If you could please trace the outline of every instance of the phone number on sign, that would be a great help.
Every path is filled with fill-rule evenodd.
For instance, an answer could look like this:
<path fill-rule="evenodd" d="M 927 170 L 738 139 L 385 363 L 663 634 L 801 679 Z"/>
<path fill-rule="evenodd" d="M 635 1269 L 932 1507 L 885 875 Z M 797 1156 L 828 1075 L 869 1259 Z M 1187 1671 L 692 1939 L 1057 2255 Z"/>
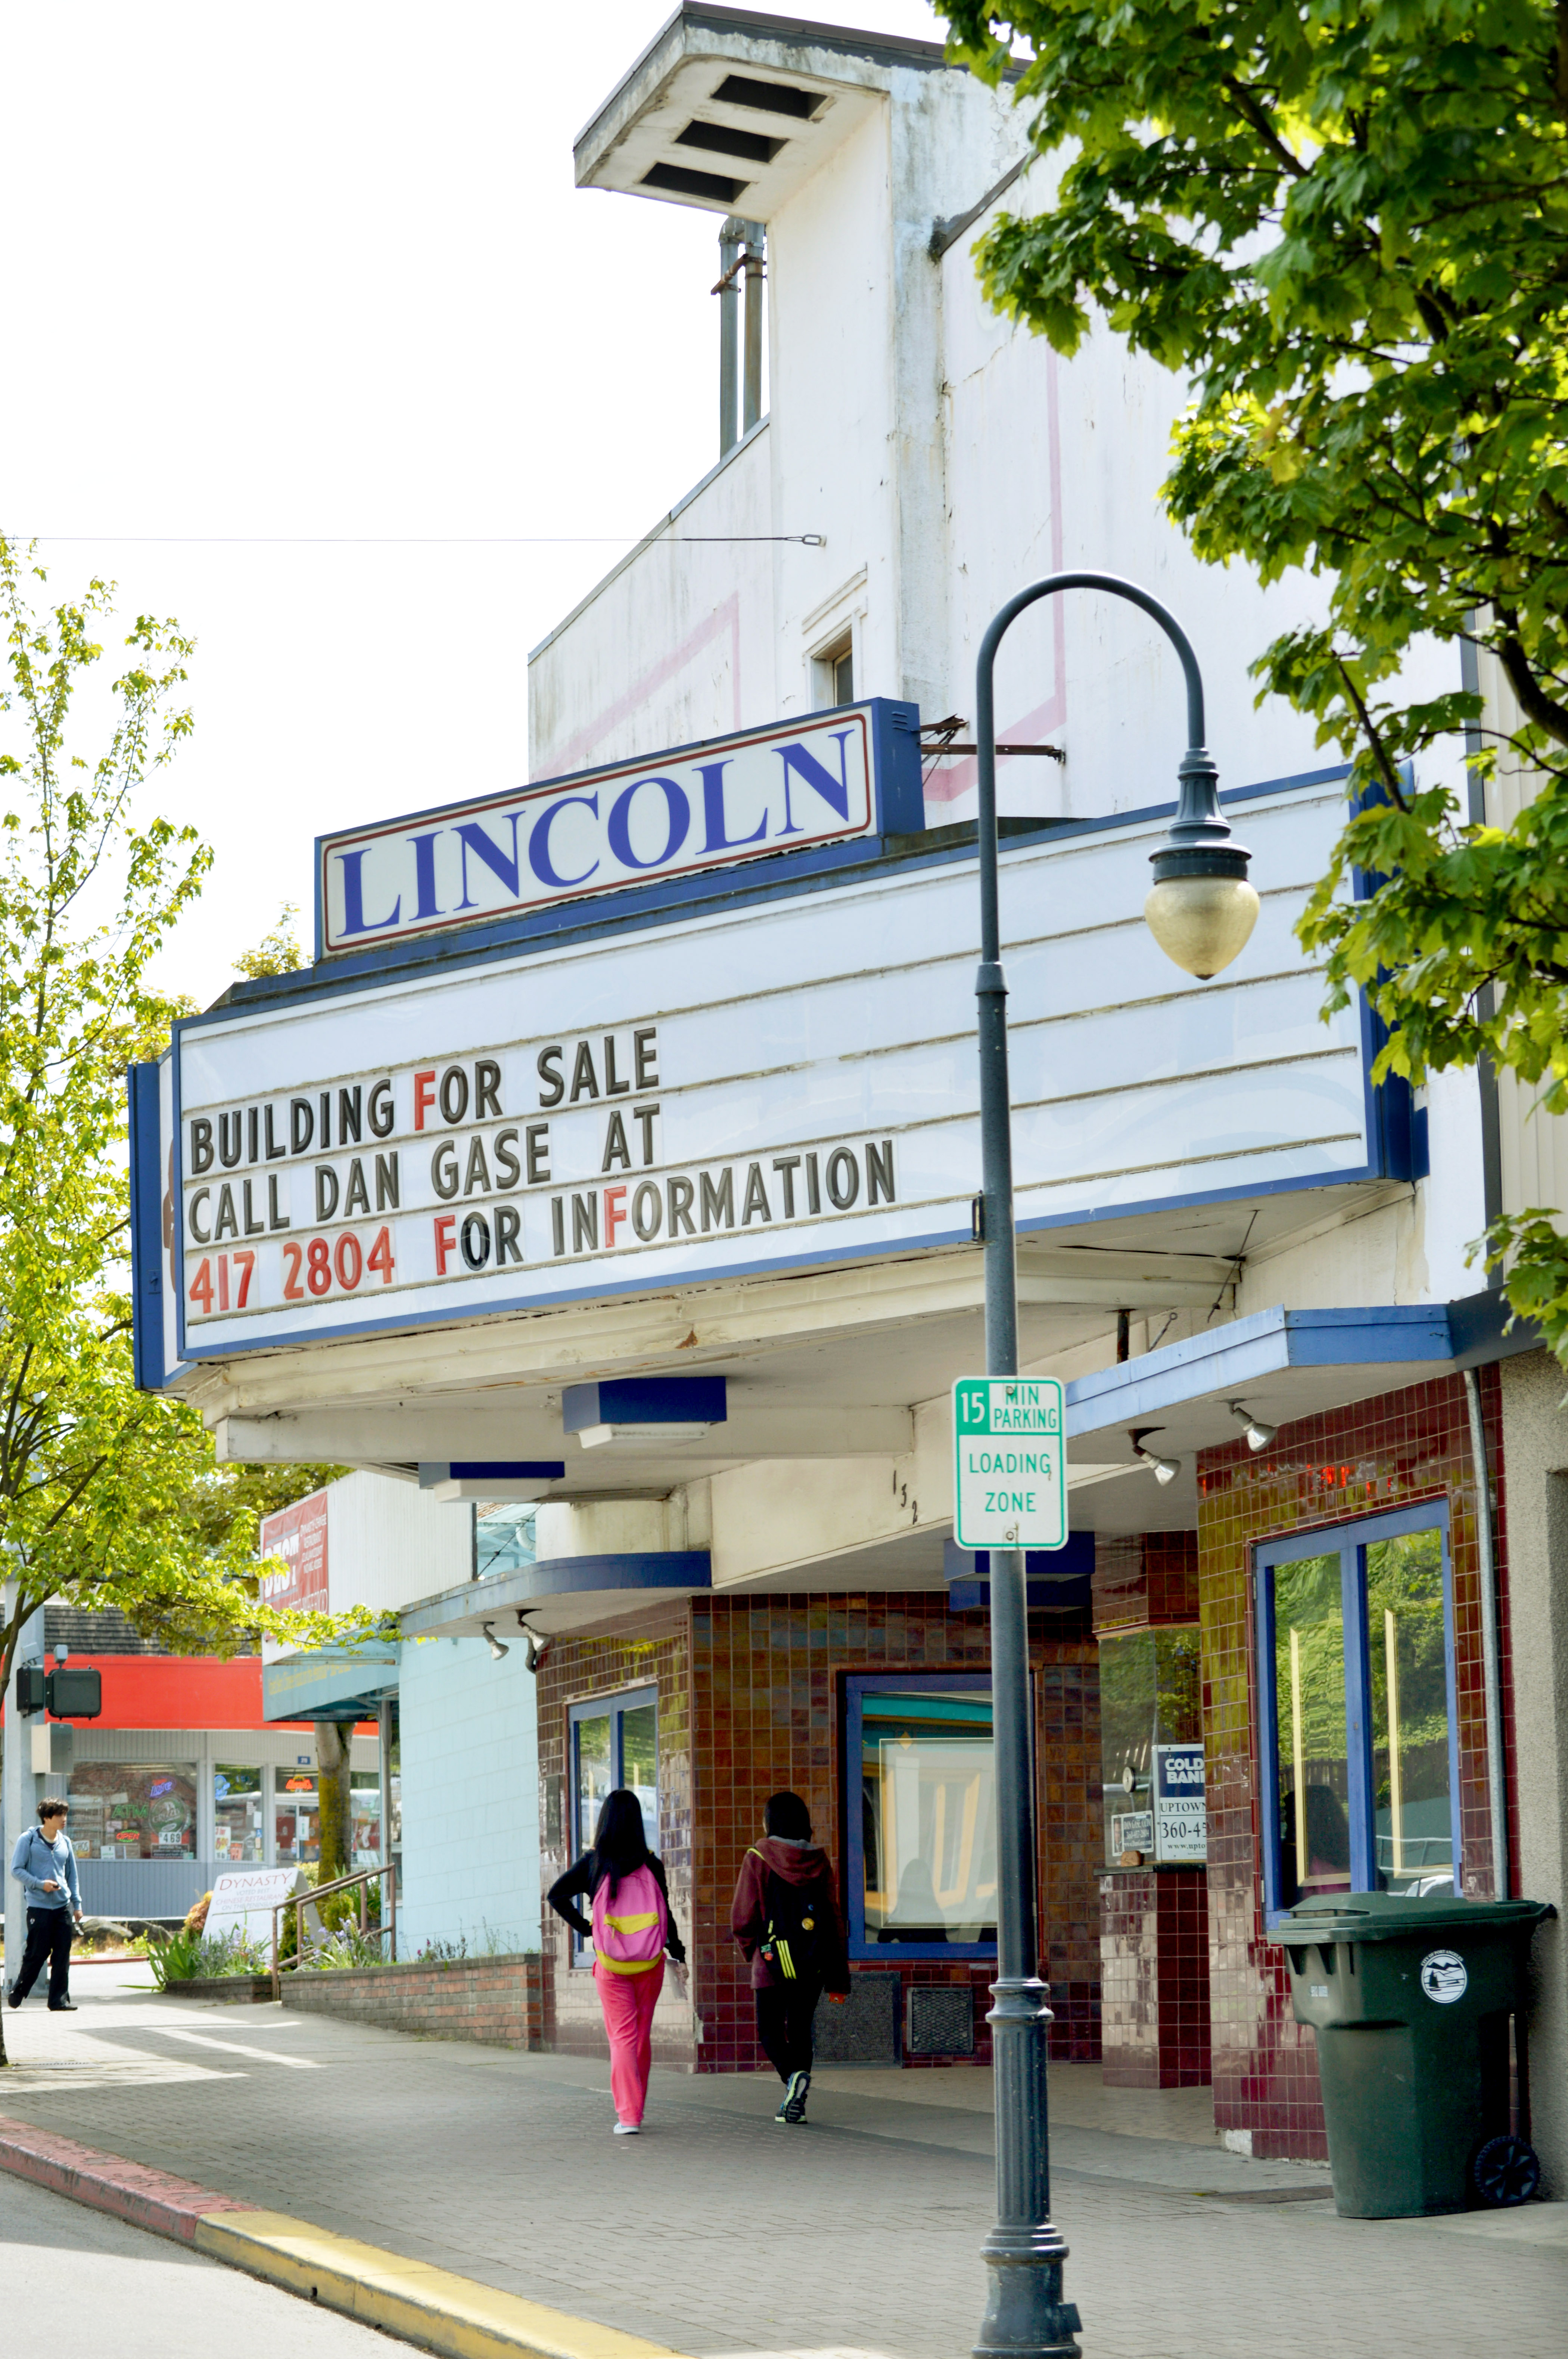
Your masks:
<path fill-rule="evenodd" d="M 373 1278 L 386 1286 L 394 1282 L 395 1265 L 389 1225 L 383 1225 L 368 1241 L 351 1230 L 340 1231 L 333 1238 L 319 1235 L 282 1241 L 283 1300 L 297 1302 L 334 1293 L 352 1293 Z M 203 1317 L 247 1309 L 256 1257 L 253 1249 L 238 1249 L 202 1256 L 189 1277 L 188 1298 Z"/>

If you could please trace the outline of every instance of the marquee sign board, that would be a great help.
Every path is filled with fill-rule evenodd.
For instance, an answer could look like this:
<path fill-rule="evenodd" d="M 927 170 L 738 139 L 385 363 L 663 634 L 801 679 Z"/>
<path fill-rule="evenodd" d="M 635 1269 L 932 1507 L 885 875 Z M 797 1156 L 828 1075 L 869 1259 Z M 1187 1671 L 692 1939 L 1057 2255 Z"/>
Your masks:
<path fill-rule="evenodd" d="M 970 1377 L 958 1380 L 952 1388 L 955 1459 L 955 1539 L 960 1549 L 1059 1549 L 1067 1543 L 1064 1389 L 1059 1380 L 1015 1377 Z"/>
<path fill-rule="evenodd" d="M 762 895 L 484 949 L 485 955 L 351 977 L 330 963 L 178 1024 L 170 1056 L 132 1077 L 134 1271 L 138 1382 L 180 1385 L 200 1360 L 941 1245 L 967 1252 L 979 1157 L 973 995 L 978 918 L 972 851 L 946 845 L 925 855 L 808 877 L 781 859 Z M 1149 852 L 1165 820 L 1152 816 L 1011 844 L 1005 859 L 1017 1213 L 1022 1230 L 1198 1199 L 1363 1179 L 1378 1169 L 1357 1011 L 1318 1022 L 1319 980 L 1292 946 L 1293 897 L 1272 896 L 1238 975 L 1206 987 L 1172 970 L 1140 921 Z M 1246 826 L 1271 874 L 1318 875 L 1341 813 L 1338 781 L 1250 805 Z"/>
<path fill-rule="evenodd" d="M 585 772 L 317 839 L 318 951 L 323 958 L 478 924 L 710 869 L 924 826 L 916 708 L 877 700 Z"/>

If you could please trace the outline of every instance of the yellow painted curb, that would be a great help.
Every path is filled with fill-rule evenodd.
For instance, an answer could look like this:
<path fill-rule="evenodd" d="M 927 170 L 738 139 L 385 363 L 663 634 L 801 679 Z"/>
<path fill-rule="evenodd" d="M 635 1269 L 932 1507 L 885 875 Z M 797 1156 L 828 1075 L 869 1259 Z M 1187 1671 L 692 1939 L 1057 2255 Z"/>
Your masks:
<path fill-rule="evenodd" d="M 679 2359 L 668 2347 L 496 2290 L 445 2270 L 327 2232 L 287 2215 L 259 2212 L 220 2212 L 200 2218 L 193 2240 L 198 2250 L 450 2359 L 515 2359 L 515 2354 L 535 2354 L 535 2359 Z"/>

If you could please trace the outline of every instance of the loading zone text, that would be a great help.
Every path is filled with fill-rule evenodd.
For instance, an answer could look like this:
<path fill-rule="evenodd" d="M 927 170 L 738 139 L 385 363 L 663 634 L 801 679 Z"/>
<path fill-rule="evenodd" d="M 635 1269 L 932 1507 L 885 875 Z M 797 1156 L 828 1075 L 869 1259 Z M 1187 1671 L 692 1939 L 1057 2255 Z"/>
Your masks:
<path fill-rule="evenodd" d="M 1066 1544 L 1062 1388 L 1054 1379 L 960 1378 L 954 1389 L 956 1535 L 960 1547 L 1054 1549 Z"/>

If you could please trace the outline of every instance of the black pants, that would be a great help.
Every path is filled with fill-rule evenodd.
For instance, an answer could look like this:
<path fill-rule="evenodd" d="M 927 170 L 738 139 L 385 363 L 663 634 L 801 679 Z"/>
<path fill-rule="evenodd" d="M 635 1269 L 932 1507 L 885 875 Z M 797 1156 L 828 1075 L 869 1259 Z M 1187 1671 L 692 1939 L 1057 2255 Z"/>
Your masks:
<path fill-rule="evenodd" d="M 795 2071 L 810 2072 L 813 2060 L 813 2020 L 822 1984 L 815 1980 L 795 1980 L 758 1989 L 755 1993 L 758 2038 L 773 2066 L 786 2084 Z"/>
<path fill-rule="evenodd" d="M 14 1985 L 13 1995 L 18 2002 L 29 1994 L 47 1959 L 49 1963 L 49 2002 L 53 2006 L 67 1998 L 73 1921 L 69 1907 L 54 1908 L 28 1908 L 27 1930 L 20 1973 Z"/>

